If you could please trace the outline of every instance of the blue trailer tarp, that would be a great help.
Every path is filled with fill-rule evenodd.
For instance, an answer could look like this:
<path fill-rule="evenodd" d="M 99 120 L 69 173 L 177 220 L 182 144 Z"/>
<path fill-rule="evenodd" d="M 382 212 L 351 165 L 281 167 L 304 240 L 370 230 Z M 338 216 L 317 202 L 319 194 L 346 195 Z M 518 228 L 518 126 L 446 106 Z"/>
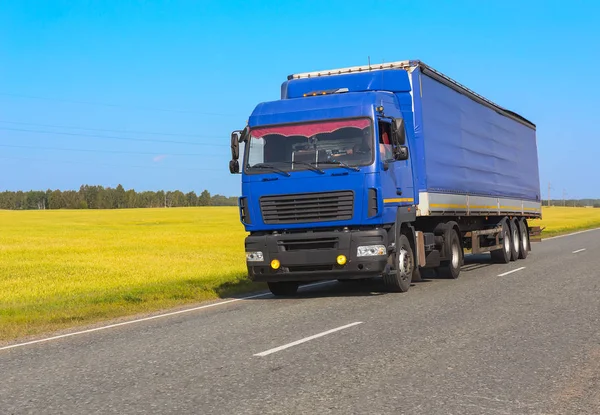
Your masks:
<path fill-rule="evenodd" d="M 417 164 L 418 187 L 420 191 L 517 198 L 540 201 L 540 193 L 536 133 L 534 127 L 509 117 L 428 76 L 418 68 L 411 73 L 412 78 L 415 122 L 415 143 L 424 154 Z"/>

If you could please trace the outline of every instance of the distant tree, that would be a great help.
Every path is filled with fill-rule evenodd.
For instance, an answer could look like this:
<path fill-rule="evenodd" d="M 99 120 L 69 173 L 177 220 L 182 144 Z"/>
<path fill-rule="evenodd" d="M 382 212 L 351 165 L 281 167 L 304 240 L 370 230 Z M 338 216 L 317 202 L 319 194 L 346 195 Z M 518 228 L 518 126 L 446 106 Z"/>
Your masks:
<path fill-rule="evenodd" d="M 65 203 L 63 199 L 62 192 L 59 190 L 54 190 L 50 195 L 49 202 L 48 200 L 49 208 L 52 209 L 60 209 L 65 207 Z"/>
<path fill-rule="evenodd" d="M 185 195 L 186 199 L 186 206 L 190 206 L 191 207 L 193 206 L 197 206 L 198 202 L 198 197 L 194 191 L 191 191 Z"/>
<path fill-rule="evenodd" d="M 156 192 L 151 207 L 165 207 L 167 206 L 166 201 L 166 193 L 162 190 Z"/>
<path fill-rule="evenodd" d="M 139 206 L 138 205 L 138 201 L 139 197 L 137 193 L 136 193 L 134 189 L 129 189 L 125 194 L 125 207 L 128 208 L 132 208 L 141 207 Z"/>
<path fill-rule="evenodd" d="M 121 184 L 118 184 L 118 185 L 114 191 L 114 197 L 113 204 L 114 202 L 114 207 L 119 209 L 122 208 L 126 207 L 126 201 L 125 190 Z"/>
<path fill-rule="evenodd" d="M 198 199 L 198 206 L 207 206 L 211 205 L 211 198 L 210 193 L 206 190 L 204 190 L 200 195 Z"/>
<path fill-rule="evenodd" d="M 233 197 L 228 197 L 220 195 L 215 195 L 211 197 L 211 205 L 216 206 L 236 206 L 237 204 L 237 198 Z"/>

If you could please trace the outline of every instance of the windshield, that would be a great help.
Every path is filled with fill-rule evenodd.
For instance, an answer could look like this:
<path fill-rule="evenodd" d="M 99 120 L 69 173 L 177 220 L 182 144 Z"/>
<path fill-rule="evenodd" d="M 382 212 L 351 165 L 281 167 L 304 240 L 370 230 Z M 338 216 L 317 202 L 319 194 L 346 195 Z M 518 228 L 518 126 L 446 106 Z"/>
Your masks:
<path fill-rule="evenodd" d="M 365 118 L 334 121 L 327 121 L 288 125 L 261 127 L 251 129 L 246 160 L 246 169 L 264 172 L 264 169 L 275 169 L 286 171 L 310 169 L 313 165 L 321 169 L 336 167 L 343 165 L 352 167 L 370 165 L 373 161 L 373 136 L 371 119 Z"/>

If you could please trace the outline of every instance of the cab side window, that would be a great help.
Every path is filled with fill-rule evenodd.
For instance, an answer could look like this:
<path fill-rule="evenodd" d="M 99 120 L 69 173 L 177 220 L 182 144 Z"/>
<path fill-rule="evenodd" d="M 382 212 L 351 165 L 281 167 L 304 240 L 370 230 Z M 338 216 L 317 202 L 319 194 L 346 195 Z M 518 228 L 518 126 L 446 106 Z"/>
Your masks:
<path fill-rule="evenodd" d="M 386 122 L 382 122 L 380 121 L 378 126 L 379 128 L 379 139 L 378 141 L 381 160 L 385 161 L 388 160 L 393 160 L 393 149 L 391 137 L 391 124 Z"/>

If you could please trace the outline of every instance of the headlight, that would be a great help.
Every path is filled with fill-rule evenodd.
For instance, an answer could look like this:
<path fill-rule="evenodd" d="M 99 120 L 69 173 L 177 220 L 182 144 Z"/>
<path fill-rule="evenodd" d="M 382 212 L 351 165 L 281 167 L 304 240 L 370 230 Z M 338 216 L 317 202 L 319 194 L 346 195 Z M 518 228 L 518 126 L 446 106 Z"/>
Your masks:
<path fill-rule="evenodd" d="M 264 260 L 264 257 L 262 252 L 260 251 L 256 251 L 254 252 L 246 252 L 246 260 L 249 262 L 260 262 Z"/>
<path fill-rule="evenodd" d="M 387 251 L 386 252 L 386 247 L 383 245 L 370 245 L 368 246 L 359 246 L 357 249 L 357 257 L 375 256 L 379 256 L 386 255 Z"/>

